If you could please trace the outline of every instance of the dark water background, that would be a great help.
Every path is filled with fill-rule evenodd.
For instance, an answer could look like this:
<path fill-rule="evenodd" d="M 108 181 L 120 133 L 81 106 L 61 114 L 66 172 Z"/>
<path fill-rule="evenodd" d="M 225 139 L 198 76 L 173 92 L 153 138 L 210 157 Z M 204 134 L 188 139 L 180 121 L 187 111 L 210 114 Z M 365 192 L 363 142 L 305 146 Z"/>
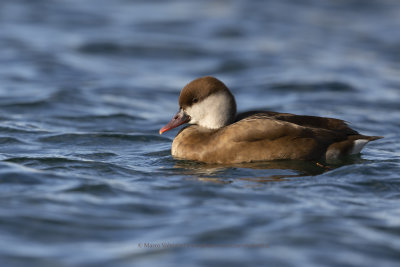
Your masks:
<path fill-rule="evenodd" d="M 205 264 L 209 266 L 390 266 L 399 266 L 400 250 L 400 2 L 396 0 L 356 1 L 299 1 L 179 0 L 171 1 L 85 0 L 0 0 L 0 266 L 189 266 Z M 179 91 L 189 81 L 202 75 L 213 75 L 223 80 L 237 97 L 239 110 L 262 108 L 285 112 L 336 117 L 349 121 L 354 128 L 365 134 L 386 137 L 367 146 L 360 157 L 343 166 L 327 172 L 311 163 L 283 162 L 228 166 L 212 166 L 174 160 L 170 155 L 170 145 L 176 131 L 160 136 L 157 131 L 176 112 Z"/>

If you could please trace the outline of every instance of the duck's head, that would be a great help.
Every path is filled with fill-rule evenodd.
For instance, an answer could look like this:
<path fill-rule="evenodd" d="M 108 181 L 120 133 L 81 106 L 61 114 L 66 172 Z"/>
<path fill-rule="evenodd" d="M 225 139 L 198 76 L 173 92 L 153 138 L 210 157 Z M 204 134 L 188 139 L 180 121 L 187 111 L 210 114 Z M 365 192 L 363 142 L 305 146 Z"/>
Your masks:
<path fill-rule="evenodd" d="M 160 129 L 160 134 L 185 123 L 194 124 L 210 129 L 217 129 L 225 126 L 233 122 L 236 112 L 236 103 L 234 97 L 224 83 L 213 77 L 209 76 L 205 76 L 192 81 L 183 88 L 180 94 L 179 101 L 179 105 L 180 107 L 178 112 L 167 125 Z"/>

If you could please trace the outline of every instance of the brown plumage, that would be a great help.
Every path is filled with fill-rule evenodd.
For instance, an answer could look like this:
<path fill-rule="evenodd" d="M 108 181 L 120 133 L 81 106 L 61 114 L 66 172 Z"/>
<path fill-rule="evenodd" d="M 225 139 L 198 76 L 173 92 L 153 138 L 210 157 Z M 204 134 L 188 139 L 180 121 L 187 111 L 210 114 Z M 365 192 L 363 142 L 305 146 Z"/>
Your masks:
<path fill-rule="evenodd" d="M 365 136 L 352 129 L 342 120 L 331 118 L 298 115 L 268 111 L 251 111 L 236 115 L 236 104 L 233 96 L 227 87 L 220 81 L 213 77 L 207 76 L 195 80 L 184 87 L 179 98 L 180 110 L 170 122 L 160 130 L 160 134 L 187 122 L 194 125 L 183 128 L 174 139 L 172 146 L 172 155 L 177 158 L 212 163 L 235 163 L 284 159 L 318 160 L 323 159 L 330 160 L 337 159 L 346 155 L 358 153 L 367 142 L 381 138 L 377 136 Z"/>

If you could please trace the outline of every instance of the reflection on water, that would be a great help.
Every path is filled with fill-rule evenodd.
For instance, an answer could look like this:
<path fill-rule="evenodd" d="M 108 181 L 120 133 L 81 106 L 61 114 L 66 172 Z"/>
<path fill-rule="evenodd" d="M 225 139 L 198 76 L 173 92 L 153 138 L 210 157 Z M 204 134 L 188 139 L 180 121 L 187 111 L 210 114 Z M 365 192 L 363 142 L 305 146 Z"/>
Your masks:
<path fill-rule="evenodd" d="M 268 182 L 285 181 L 290 178 L 310 176 L 315 176 L 346 165 L 350 165 L 365 162 L 359 155 L 353 155 L 337 161 L 327 163 L 323 161 L 282 160 L 268 161 L 234 164 L 208 164 L 199 162 L 183 160 L 177 160 L 174 166 L 182 174 L 194 177 L 202 181 L 206 181 L 222 183 L 230 183 L 229 179 L 236 179 L 254 182 Z M 232 172 L 232 176 L 228 175 Z"/>

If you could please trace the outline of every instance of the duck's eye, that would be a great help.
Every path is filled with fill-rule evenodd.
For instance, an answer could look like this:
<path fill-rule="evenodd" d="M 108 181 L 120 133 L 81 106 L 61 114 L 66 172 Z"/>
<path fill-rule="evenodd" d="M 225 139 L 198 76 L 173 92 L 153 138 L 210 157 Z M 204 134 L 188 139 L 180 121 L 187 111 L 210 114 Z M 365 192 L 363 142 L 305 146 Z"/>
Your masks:
<path fill-rule="evenodd" d="M 197 97 L 196 99 L 195 97 L 193 100 L 193 103 L 197 103 L 198 101 Z"/>

